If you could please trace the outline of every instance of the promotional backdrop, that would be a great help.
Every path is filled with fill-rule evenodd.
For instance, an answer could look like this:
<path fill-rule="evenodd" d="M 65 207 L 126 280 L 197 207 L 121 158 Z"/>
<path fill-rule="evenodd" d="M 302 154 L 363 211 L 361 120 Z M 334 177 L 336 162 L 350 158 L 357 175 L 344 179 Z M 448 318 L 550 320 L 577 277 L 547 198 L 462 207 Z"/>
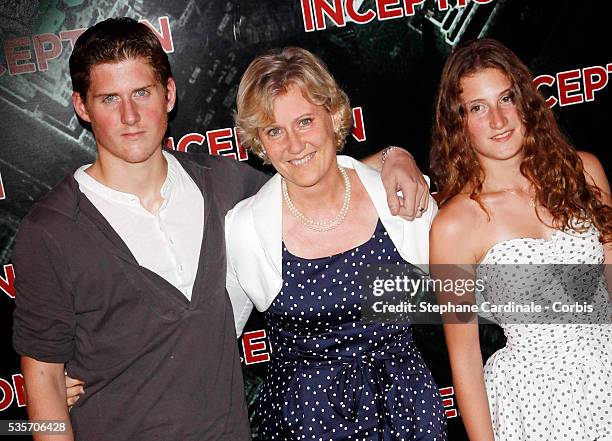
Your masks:
<path fill-rule="evenodd" d="M 0 5 L 0 122 L 2 135 L 0 157 L 0 419 L 26 419 L 25 399 L 18 357 L 11 348 L 14 273 L 10 256 L 19 222 L 37 199 L 78 166 L 95 160 L 95 145 L 92 135 L 80 125 L 72 109 L 68 60 L 75 40 L 85 28 L 107 17 L 128 16 L 148 24 L 157 34 L 170 58 L 178 90 L 178 104 L 172 115 L 165 147 L 205 154 L 229 155 L 264 170 L 260 161 L 240 147 L 232 122 L 236 90 L 242 73 L 252 58 L 271 48 L 299 45 L 321 56 L 349 96 L 354 110 L 355 127 L 345 152 L 359 158 L 394 143 L 412 151 L 424 173 L 428 167 L 429 138 L 434 97 L 444 59 L 458 42 L 482 36 L 496 37 L 516 52 L 533 69 L 536 83 L 554 110 L 562 127 L 578 149 L 595 152 L 610 175 L 608 128 L 612 109 L 608 79 L 612 74 L 612 56 L 608 20 L 596 1 L 546 0 L 203 0 L 1 0 Z M 446 409 L 451 441 L 466 439 L 457 410 L 441 328 L 421 325 L 415 327 L 416 340 L 440 388 Z M 247 395 L 251 411 L 270 352 L 260 315 L 253 315 L 243 337 L 238 341 L 243 361 Z M 503 335 L 495 325 L 481 326 L 482 349 L 485 359 L 504 344 Z"/>

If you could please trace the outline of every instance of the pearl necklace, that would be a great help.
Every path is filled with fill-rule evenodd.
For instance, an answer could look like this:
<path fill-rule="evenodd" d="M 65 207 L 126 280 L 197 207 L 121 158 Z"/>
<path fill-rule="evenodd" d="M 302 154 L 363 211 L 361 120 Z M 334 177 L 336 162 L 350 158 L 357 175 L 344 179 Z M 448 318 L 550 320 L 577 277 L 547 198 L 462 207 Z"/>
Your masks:
<path fill-rule="evenodd" d="M 346 171 L 343 167 L 337 166 L 343 178 L 345 187 L 345 192 L 342 207 L 337 216 L 330 220 L 322 221 L 316 221 L 309 218 L 300 212 L 290 199 L 285 179 L 281 177 L 281 183 L 283 199 L 292 215 L 301 223 L 309 229 L 319 232 L 329 231 L 335 228 L 343 222 L 348 212 L 351 196 L 351 183 L 348 175 Z"/>

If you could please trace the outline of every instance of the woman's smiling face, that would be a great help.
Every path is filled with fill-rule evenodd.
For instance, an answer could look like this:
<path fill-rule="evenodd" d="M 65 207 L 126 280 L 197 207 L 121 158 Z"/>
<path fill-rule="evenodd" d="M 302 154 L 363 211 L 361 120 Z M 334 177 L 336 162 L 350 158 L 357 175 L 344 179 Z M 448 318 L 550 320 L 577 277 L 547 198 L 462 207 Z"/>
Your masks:
<path fill-rule="evenodd" d="M 258 130 L 260 139 L 273 166 L 288 182 L 300 187 L 310 187 L 315 185 L 331 172 L 337 175 L 336 165 L 336 150 L 337 142 L 333 119 L 329 112 L 322 106 L 313 104 L 305 98 L 298 85 L 290 85 L 285 93 L 275 98 L 273 102 L 273 122 L 267 126 Z"/>
<path fill-rule="evenodd" d="M 486 158 L 502 160 L 511 158 L 521 153 L 524 141 L 525 127 L 514 101 L 510 81 L 504 73 L 497 69 L 487 68 L 462 78 L 460 83 L 462 92 L 460 98 L 467 115 L 467 132 L 477 155 Z"/>

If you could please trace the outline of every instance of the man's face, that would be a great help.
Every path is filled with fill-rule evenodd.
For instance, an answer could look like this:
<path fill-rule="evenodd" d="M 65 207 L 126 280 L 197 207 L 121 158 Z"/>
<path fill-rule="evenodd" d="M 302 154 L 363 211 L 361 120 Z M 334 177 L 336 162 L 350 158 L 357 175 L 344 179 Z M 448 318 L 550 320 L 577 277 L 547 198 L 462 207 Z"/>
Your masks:
<path fill-rule="evenodd" d="M 159 83 L 151 66 L 142 57 L 113 63 L 96 64 L 90 71 L 90 82 L 86 100 L 82 99 L 79 93 L 74 92 L 72 97 L 75 110 L 81 119 L 90 123 L 97 143 L 99 160 L 109 165 L 118 161 L 131 164 L 145 162 L 160 150 L 161 142 L 167 128 L 167 114 L 174 106 L 176 94 L 175 82 L 169 78 L 166 89 Z"/>

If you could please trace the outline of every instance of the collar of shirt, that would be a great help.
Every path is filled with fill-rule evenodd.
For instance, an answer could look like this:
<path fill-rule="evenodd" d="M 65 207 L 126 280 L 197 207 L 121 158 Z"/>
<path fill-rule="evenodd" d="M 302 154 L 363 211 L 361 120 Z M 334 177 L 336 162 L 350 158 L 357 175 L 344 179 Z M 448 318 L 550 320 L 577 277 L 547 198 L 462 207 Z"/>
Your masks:
<path fill-rule="evenodd" d="M 86 164 L 75 171 L 75 177 L 79 183 L 90 191 L 109 201 L 132 206 L 142 206 L 139 197 L 133 194 L 119 191 L 106 186 L 89 175 L 86 171 L 92 164 Z M 160 209 L 166 206 L 175 185 L 178 179 L 179 169 L 178 160 L 168 153 L 163 150 L 163 154 L 168 164 L 166 178 L 160 190 L 161 195 L 164 201 Z"/>

